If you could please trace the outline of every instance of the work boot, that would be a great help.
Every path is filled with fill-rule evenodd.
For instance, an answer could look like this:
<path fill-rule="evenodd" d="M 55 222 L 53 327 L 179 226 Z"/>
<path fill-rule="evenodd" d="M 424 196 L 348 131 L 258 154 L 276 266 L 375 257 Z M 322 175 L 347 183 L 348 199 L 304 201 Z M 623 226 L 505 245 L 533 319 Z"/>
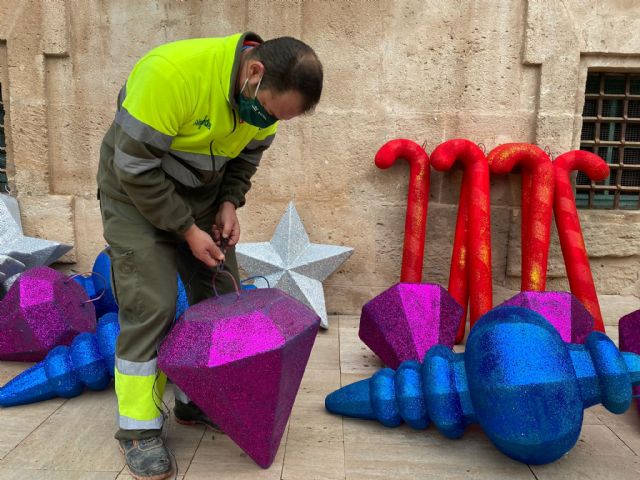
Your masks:
<path fill-rule="evenodd" d="M 120 449 L 124 456 L 131 475 L 137 480 L 162 480 L 167 478 L 172 474 L 173 468 L 169 455 L 164 445 L 162 439 L 158 436 L 140 440 L 119 440 Z"/>
<path fill-rule="evenodd" d="M 219 426 L 212 422 L 208 416 L 193 402 L 184 403 L 176 399 L 173 412 L 177 423 L 184 425 L 198 425 L 196 424 L 204 425 L 216 432 L 223 433 Z"/>

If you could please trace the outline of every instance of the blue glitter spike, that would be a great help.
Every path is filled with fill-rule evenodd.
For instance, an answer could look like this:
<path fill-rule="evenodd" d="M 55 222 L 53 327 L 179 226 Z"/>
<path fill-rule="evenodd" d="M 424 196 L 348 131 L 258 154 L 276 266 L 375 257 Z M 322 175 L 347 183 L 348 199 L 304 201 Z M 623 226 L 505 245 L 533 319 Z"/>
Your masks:
<path fill-rule="evenodd" d="M 404 421 L 415 428 L 425 428 L 430 420 L 445 436 L 459 438 L 468 424 L 479 423 L 496 447 L 511 458 L 528 464 L 544 464 L 558 459 L 574 446 L 580 434 L 584 409 L 600 403 L 614 413 L 622 413 L 631 405 L 631 386 L 640 384 L 640 356 L 618 350 L 607 336 L 599 332 L 591 332 L 584 345 L 564 343 L 555 328 L 533 310 L 517 307 L 500 307 L 489 312 L 477 322 L 469 337 L 464 353 L 453 353 L 449 348 L 437 345 L 428 351 L 422 364 L 406 361 L 397 370 L 383 369 L 370 378 L 342 388 L 326 397 L 325 406 L 330 412 L 357 418 L 376 419 L 387 426 L 395 426 Z"/>
<path fill-rule="evenodd" d="M 36 402 L 59 396 L 69 398 L 79 395 L 84 389 L 101 390 L 108 386 L 114 373 L 115 351 L 116 340 L 119 333 L 118 317 L 116 313 L 109 313 L 100 318 L 95 334 L 85 332 L 78 335 L 69 346 L 59 346 L 52 349 L 44 360 L 36 364 L 13 379 L 0 389 L 0 406 L 6 407 Z"/>

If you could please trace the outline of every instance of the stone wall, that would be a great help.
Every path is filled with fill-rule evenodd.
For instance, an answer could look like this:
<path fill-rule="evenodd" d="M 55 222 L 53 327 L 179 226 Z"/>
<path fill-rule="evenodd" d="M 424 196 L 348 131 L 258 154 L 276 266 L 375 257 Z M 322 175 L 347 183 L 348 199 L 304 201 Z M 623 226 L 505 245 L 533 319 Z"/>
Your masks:
<path fill-rule="evenodd" d="M 73 244 L 75 248 L 62 259 L 72 270 L 85 271 L 103 246 L 94 179 L 102 135 L 113 118 L 116 94 L 136 60 L 153 46 L 180 38 L 223 35 L 250 29 L 268 38 L 283 35 L 299 37 L 314 47 L 325 65 L 325 94 L 315 114 L 283 123 L 276 143 L 266 155 L 241 214 L 244 241 L 267 241 L 287 203 L 293 198 L 313 242 L 349 245 L 356 249 L 350 260 L 325 283 L 329 311 L 354 314 L 370 298 L 399 278 L 408 170 L 405 164 L 382 172 L 372 164 L 376 150 L 387 140 L 403 137 L 426 143 L 429 152 L 447 138 L 466 137 L 490 149 L 504 142 L 531 142 L 550 149 L 553 156 L 578 147 L 587 68 L 640 69 L 640 7 L 636 0 L 463 0 L 347 1 L 301 0 L 196 1 L 0 0 L 0 74 L 6 111 L 10 181 L 21 205 L 25 232 Z M 605 305 L 606 323 L 615 324 L 618 314 L 640 307 L 640 212 L 582 211 L 581 218 L 596 280 Z M 493 264 L 496 301 L 519 287 L 519 176 L 492 177 Z M 461 173 L 457 171 L 447 174 L 432 172 L 424 280 L 447 283 Z M 550 257 L 549 288 L 567 288 L 556 236 Z"/>

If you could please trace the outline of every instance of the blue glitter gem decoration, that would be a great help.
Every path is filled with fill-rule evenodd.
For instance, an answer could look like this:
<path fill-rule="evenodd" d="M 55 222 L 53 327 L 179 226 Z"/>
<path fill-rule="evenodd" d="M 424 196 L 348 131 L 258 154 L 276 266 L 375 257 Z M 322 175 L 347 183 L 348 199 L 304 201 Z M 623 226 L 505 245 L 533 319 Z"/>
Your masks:
<path fill-rule="evenodd" d="M 370 378 L 344 387 L 326 397 L 325 406 L 328 411 L 350 417 L 378 420 L 385 426 L 393 427 L 405 422 L 415 429 L 424 429 L 432 422 L 442 434 L 453 439 L 461 437 L 467 425 L 478 423 L 497 448 L 509 457 L 527 464 L 545 464 L 557 460 L 574 446 L 580 434 L 584 409 L 601 403 L 613 413 L 620 414 L 629 408 L 632 398 L 632 385 L 640 385 L 640 356 L 627 352 L 620 352 L 607 336 L 599 332 L 591 332 L 584 345 L 565 343 L 552 325 L 534 311 L 519 307 L 500 307 L 489 312 L 479 320 L 470 333 L 464 353 L 455 353 L 445 346 L 436 345 L 427 352 L 422 363 L 411 361 L 403 362 L 396 371 L 386 368 L 379 371 Z"/>
<path fill-rule="evenodd" d="M 79 395 L 84 389 L 101 390 L 108 386 L 114 374 L 115 350 L 116 340 L 119 333 L 118 317 L 116 313 L 109 313 L 100 318 L 95 334 L 86 332 L 77 335 L 69 346 L 58 346 L 52 349 L 44 360 L 32 366 L 13 379 L 0 389 L 0 406 L 6 407 L 42 401 L 59 396 L 69 398 Z"/>

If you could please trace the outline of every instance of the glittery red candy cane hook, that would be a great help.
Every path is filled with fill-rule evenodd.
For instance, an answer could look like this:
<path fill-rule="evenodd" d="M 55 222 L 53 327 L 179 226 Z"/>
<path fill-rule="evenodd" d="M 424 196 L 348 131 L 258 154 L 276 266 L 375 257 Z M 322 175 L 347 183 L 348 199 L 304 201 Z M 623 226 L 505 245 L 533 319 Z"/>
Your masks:
<path fill-rule="evenodd" d="M 553 203 L 553 168 L 549 156 L 542 150 L 535 145 L 520 143 L 509 143 L 497 147 L 490 152 L 487 157 L 491 172 L 495 174 L 506 174 L 512 171 L 516 166 L 520 166 L 522 171 L 521 218 L 522 270 L 521 291 L 544 291 L 546 287 L 546 281 Z"/>
<path fill-rule="evenodd" d="M 492 293 L 490 199 L 489 168 L 485 155 L 475 143 L 465 139 L 455 139 L 444 142 L 435 149 L 431 156 L 431 163 L 436 170 L 448 171 L 456 161 L 460 161 L 465 169 L 463 177 L 449 281 L 449 292 L 464 307 L 467 303 L 465 292 L 469 291 L 470 309 L 470 321 L 472 327 L 477 319 L 492 308 Z M 464 317 L 463 315 L 457 341 L 461 340 L 460 332 L 464 333 Z"/>
<path fill-rule="evenodd" d="M 413 141 L 405 139 L 397 139 L 388 142 L 381 147 L 375 157 L 375 165 L 382 169 L 390 168 L 398 158 L 404 158 L 409 162 L 410 170 L 407 208 L 401 276 L 401 283 L 420 283 L 422 279 L 423 262 L 430 180 L 429 157 L 422 147 Z"/>
<path fill-rule="evenodd" d="M 559 156 L 553 162 L 553 167 L 555 187 L 554 206 L 554 213 L 571 292 L 580 300 L 595 319 L 594 329 L 604 332 L 605 330 L 582 233 L 570 176 L 573 170 L 578 170 L 583 172 L 593 181 L 603 180 L 609 176 L 610 171 L 608 166 L 604 160 L 595 154 L 584 151 L 570 151 Z"/>

